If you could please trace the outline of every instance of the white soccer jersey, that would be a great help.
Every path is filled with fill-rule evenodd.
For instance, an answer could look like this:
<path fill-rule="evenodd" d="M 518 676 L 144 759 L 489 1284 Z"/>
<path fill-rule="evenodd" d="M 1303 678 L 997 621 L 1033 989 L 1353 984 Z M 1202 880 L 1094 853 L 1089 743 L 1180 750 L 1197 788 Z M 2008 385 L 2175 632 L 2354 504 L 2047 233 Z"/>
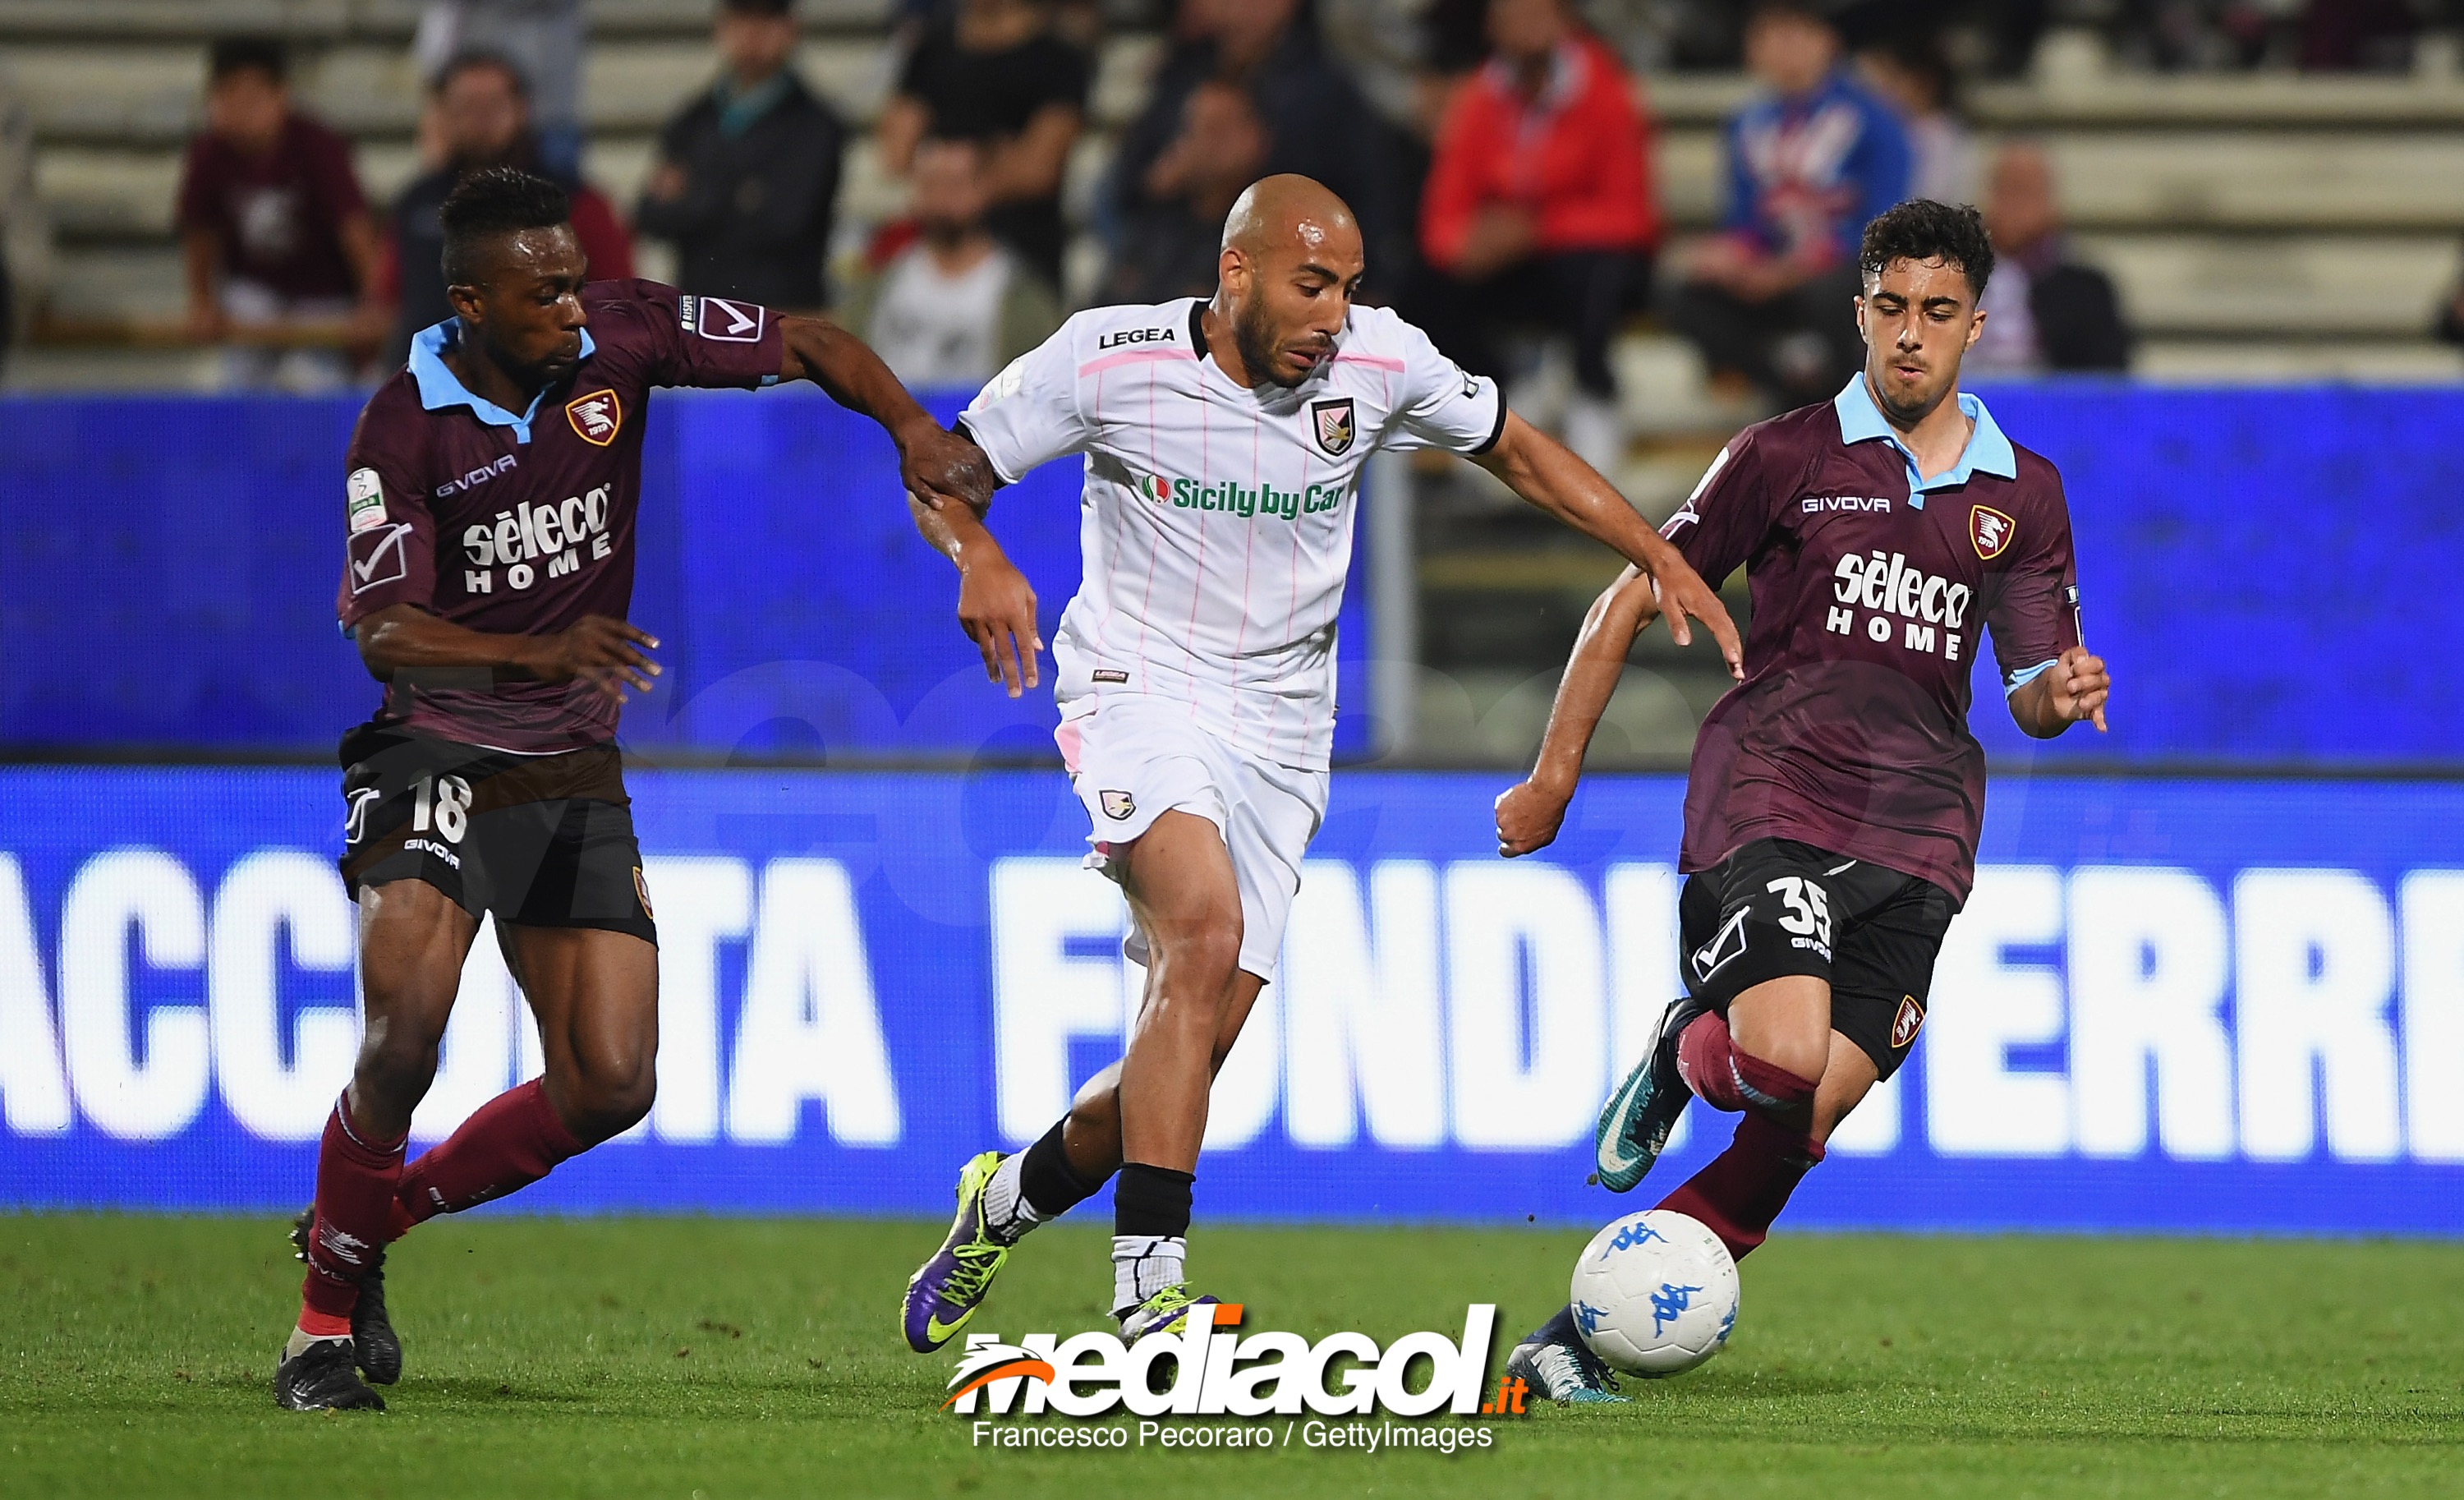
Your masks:
<path fill-rule="evenodd" d="M 1467 374 L 1388 309 L 1354 306 L 1333 359 L 1298 388 L 1238 386 L 1204 351 L 1199 299 L 1087 310 L 1002 371 L 970 405 L 961 420 L 1006 483 L 1063 453 L 1084 453 L 1083 581 L 1052 641 L 1064 719 L 1094 712 L 1106 695 L 1135 695 L 1179 701 L 1211 732 L 1249 754 L 1308 770 L 1328 766 L 1334 717 L 1333 649 L 1364 462 L 1378 448 L 1485 452 L 1501 433 L 1506 410 L 1495 381 Z"/>

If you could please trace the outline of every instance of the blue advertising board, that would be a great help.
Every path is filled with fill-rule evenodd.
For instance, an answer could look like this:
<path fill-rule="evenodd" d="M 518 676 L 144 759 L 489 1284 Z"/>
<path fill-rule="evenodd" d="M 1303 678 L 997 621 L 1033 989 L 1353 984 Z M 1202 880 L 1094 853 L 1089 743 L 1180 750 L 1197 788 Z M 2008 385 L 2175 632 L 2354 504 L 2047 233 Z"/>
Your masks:
<path fill-rule="evenodd" d="M 1930 1016 L 1910 1067 L 1848 1120 L 1791 1213 L 1805 1225 L 2464 1234 L 2464 783 L 2178 782 L 2049 777 L 1994 783 L 1979 887 L 1942 954 Z M 752 770 L 637 772 L 632 784 L 662 939 L 660 1095 L 647 1122 L 495 1210 L 937 1213 L 966 1155 L 1039 1135 L 1080 1082 L 1116 1055 L 1139 975 L 1118 953 L 1125 915 L 1115 888 L 1081 866 L 1085 818 L 1058 774 Z M 1592 1114 L 1676 988 L 1678 782 L 1595 778 L 1545 856 L 1499 861 L 1487 816 L 1495 776 L 1341 772 L 1294 913 L 1283 967 L 1218 1082 L 1198 1189 L 1201 1215 L 1284 1219 L 1601 1222 L 1628 1203 L 1585 1185 Z M 309 1189 L 316 1137 L 354 1050 L 351 908 L 330 863 L 341 810 L 333 775 L 299 770 L 10 767 L 0 784 L 0 1205 L 267 1210 L 297 1205 Z M 435 1087 L 414 1124 L 414 1151 L 541 1064 L 511 982 L 484 934 L 471 960 Z M 1661 1175 L 1670 1184 L 1725 1140 L 1729 1121 L 1696 1105 Z"/>
<path fill-rule="evenodd" d="M 1975 717 L 1997 771 L 2074 765 L 2421 767 L 2464 761 L 2464 617 L 2448 605 L 2464 529 L 2452 479 L 2464 390 L 2343 387 L 2194 390 L 2087 381 L 1988 388 L 2002 427 L 2061 467 L 2074 519 L 2088 642 L 2111 660 L 2119 686 L 2111 735 L 2029 742 L 1994 712 Z M 0 397 L 0 744 L 64 754 L 100 745 L 319 754 L 373 706 L 376 690 L 332 625 L 342 534 L 342 450 L 357 408 L 353 398 Z M 663 638 L 668 675 L 626 716 L 625 736 L 643 754 L 847 760 L 1050 755 L 1048 692 L 987 711 L 972 648 L 957 631 L 950 571 L 911 535 L 888 440 L 814 391 L 662 393 L 649 415 L 635 619 Z M 1078 581 L 1076 462 L 1048 464 L 1000 496 L 993 526 L 1037 586 L 1048 633 Z M 1367 664 L 1379 651 L 1357 561 L 1340 628 L 1339 754 L 1371 749 Z"/>

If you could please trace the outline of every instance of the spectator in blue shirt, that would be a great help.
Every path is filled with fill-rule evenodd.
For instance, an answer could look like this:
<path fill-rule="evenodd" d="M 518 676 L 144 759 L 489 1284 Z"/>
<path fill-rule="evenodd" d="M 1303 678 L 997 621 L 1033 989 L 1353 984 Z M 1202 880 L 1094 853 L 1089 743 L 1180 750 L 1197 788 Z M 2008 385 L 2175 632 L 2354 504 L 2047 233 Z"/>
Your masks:
<path fill-rule="evenodd" d="M 1859 289 L 1856 258 L 1864 225 L 1907 194 L 1911 157 L 1907 136 L 1891 108 L 1858 82 L 1842 62 L 1841 37 L 1825 14 L 1807 0 L 1765 0 L 1755 7 L 1746 33 L 1747 66 L 1765 88 L 1729 121 L 1726 134 L 1728 203 L 1724 232 L 1700 247 L 1665 302 L 1667 321 L 1698 344 L 1718 382 L 1748 382 L 1766 396 L 1792 405 L 1828 399 L 1861 364 L 1852 302 Z"/>

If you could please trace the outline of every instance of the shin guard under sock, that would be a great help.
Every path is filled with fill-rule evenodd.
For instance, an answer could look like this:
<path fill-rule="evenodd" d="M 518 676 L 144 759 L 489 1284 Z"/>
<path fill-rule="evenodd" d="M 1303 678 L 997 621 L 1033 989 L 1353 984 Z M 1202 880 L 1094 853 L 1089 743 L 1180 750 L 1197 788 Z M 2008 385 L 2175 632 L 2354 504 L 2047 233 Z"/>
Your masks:
<path fill-rule="evenodd" d="M 535 1079 L 494 1098 L 475 1112 L 443 1142 L 424 1154 L 402 1172 L 398 1199 L 401 1217 L 412 1225 L 439 1213 L 455 1212 L 511 1193 L 548 1175 L 554 1166 L 585 1149 L 563 1125 L 547 1099 L 542 1080 Z"/>
<path fill-rule="evenodd" d="M 1752 1111 L 1789 1119 L 1800 1118 L 1811 1109 L 1817 1084 L 1736 1048 L 1725 1017 L 1708 1012 L 1690 1024 L 1678 1039 L 1679 1072 L 1694 1094 L 1716 1109 L 1728 1112 Z"/>
<path fill-rule="evenodd" d="M 1105 1177 L 1089 1178 L 1081 1174 L 1068 1159 L 1064 1143 L 1065 1121 L 1059 1121 L 1023 1154 L 1018 1176 L 1019 1197 L 1037 1222 L 1060 1216 L 1101 1189 Z"/>
<path fill-rule="evenodd" d="M 1824 1148 L 1804 1132 L 1756 1112 L 1748 1112 L 1738 1125 L 1730 1145 L 1656 1206 L 1687 1214 L 1712 1229 L 1737 1260 L 1764 1243 L 1771 1226 L 1806 1173 L 1825 1157 Z"/>
<path fill-rule="evenodd" d="M 330 1114 L 319 1146 L 313 1222 L 306 1248 L 307 1270 L 302 1286 L 302 1327 L 315 1322 L 312 1334 L 333 1329 L 338 1318 L 343 1333 L 359 1297 L 358 1277 L 372 1266 L 389 1238 L 398 1183 L 404 1172 L 405 1137 L 383 1139 L 363 1133 L 351 1119 L 346 1093 Z"/>

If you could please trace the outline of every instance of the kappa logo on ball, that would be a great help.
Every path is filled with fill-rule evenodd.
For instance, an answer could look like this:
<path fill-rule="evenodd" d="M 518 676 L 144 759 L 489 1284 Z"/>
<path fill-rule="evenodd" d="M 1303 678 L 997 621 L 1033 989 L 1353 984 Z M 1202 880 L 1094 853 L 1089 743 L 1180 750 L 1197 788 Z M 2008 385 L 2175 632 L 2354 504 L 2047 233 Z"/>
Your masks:
<path fill-rule="evenodd" d="M 1971 541 L 1979 558 L 1990 562 L 2007 549 L 2015 532 L 2015 523 L 2011 517 L 1991 507 L 1977 505 L 1971 507 L 1970 526 Z"/>
<path fill-rule="evenodd" d="M 1351 397 L 1311 403 L 1310 408 L 1316 441 L 1329 455 L 1341 455 L 1353 445 L 1356 432 L 1354 403 Z"/>
<path fill-rule="evenodd" d="M 565 409 L 573 429 L 580 437 L 595 446 L 607 447 L 614 441 L 621 429 L 623 415 L 620 398 L 614 390 L 601 390 L 578 397 L 566 405 Z"/>
<path fill-rule="evenodd" d="M 723 298 L 704 296 L 698 299 L 693 328 L 699 337 L 715 342 L 759 342 L 763 336 L 766 309 L 757 304 L 741 303 Z"/>
<path fill-rule="evenodd" d="M 1100 792 L 1099 798 L 1102 808 L 1107 816 L 1115 820 L 1126 820 L 1135 813 L 1135 805 L 1133 795 L 1128 791 L 1105 789 Z"/>
<path fill-rule="evenodd" d="M 1894 1049 L 1903 1048 L 1911 1045 L 1922 1026 L 1925 1017 L 1924 1009 L 1910 995 L 1903 995 L 1896 1013 L 1891 1032 L 1891 1045 Z"/>

